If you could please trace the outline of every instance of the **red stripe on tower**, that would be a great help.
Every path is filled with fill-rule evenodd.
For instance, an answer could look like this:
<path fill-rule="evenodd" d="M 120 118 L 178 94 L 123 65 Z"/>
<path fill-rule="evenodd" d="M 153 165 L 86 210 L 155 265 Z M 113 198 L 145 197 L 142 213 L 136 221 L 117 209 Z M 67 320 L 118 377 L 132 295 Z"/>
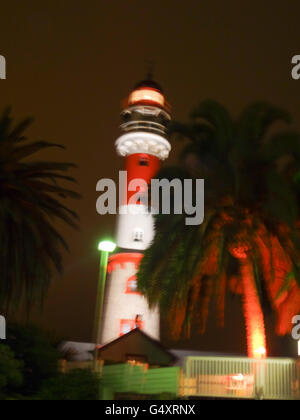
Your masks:
<path fill-rule="evenodd" d="M 131 181 L 135 179 L 143 179 L 148 186 L 152 179 L 159 170 L 160 163 L 159 158 L 153 155 L 148 154 L 144 153 L 136 153 L 127 156 L 126 159 L 127 183 L 127 205 L 130 199 L 135 193 L 134 191 L 129 191 L 129 186 Z M 140 192 L 145 192 L 144 190 Z"/>

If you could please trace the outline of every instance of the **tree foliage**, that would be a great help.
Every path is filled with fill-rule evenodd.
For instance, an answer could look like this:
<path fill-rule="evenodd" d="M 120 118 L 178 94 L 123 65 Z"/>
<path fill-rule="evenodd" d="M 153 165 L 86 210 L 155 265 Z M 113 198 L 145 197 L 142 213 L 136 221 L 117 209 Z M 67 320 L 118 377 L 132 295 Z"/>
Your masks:
<path fill-rule="evenodd" d="M 22 383 L 23 378 L 22 373 L 22 362 L 16 360 L 13 353 L 7 345 L 0 344 L 0 399 L 5 399 L 10 393 L 10 388 L 19 387 Z"/>
<path fill-rule="evenodd" d="M 58 361 L 60 357 L 60 354 L 51 341 L 48 334 L 39 327 L 32 325 L 27 325 L 13 324 L 8 326 L 6 343 L 13 352 L 17 360 L 22 363 L 22 374 L 24 378 L 23 383 L 17 389 L 20 394 L 25 395 L 31 395 L 37 392 L 45 381 L 57 375 L 58 373 Z"/>
<path fill-rule="evenodd" d="M 14 125 L 9 108 L 0 117 L 0 238 L 1 242 L 0 261 L 1 272 L 0 281 L 0 307 L 4 313 L 17 308 L 20 302 L 24 299 L 28 309 L 35 303 L 41 303 L 50 283 L 54 270 L 62 273 L 62 249 L 69 249 L 66 242 L 54 225 L 57 220 L 61 220 L 70 226 L 76 228 L 78 218 L 75 212 L 64 203 L 68 198 L 79 198 L 79 194 L 68 188 L 64 187 L 62 183 L 75 182 L 74 178 L 68 175 L 68 171 L 76 166 L 71 163 L 34 160 L 35 154 L 55 148 L 63 149 L 63 146 L 43 141 L 30 142 L 24 133 L 31 123 L 32 119 L 26 119 Z"/>
<path fill-rule="evenodd" d="M 98 400 L 100 391 L 100 381 L 98 375 L 88 370 L 78 369 L 69 372 L 65 374 L 61 374 L 47 381 L 43 386 L 38 395 L 38 399 L 42 400 L 69 401 L 79 401 Z"/>
<path fill-rule="evenodd" d="M 159 214 L 155 217 L 156 233 L 153 243 L 145 253 L 138 274 L 138 286 L 140 291 L 145 294 L 151 307 L 159 304 L 162 312 L 169 319 L 172 332 L 176 338 L 183 332 L 189 336 L 191 323 L 196 322 L 201 333 L 205 330 L 210 302 L 214 302 L 220 326 L 224 324 L 224 313 L 226 290 L 243 295 L 244 309 L 249 306 L 245 301 L 249 284 L 243 278 L 243 272 L 251 273 L 254 283 L 254 289 L 260 303 L 267 297 L 277 315 L 277 332 L 282 335 L 290 332 L 292 316 L 300 310 L 299 233 L 300 137 L 299 132 L 271 130 L 274 124 L 280 122 L 289 123 L 292 118 L 283 110 L 263 102 L 253 104 L 246 108 L 237 119 L 233 119 L 225 108 L 217 102 L 209 100 L 203 102 L 192 112 L 188 124 L 174 123 L 170 130 L 174 138 L 186 140 L 187 144 L 182 153 L 178 167 L 162 169 L 157 178 L 205 178 L 205 219 L 203 224 L 198 226 L 185 226 L 185 215 L 167 215 Z M 246 324 L 249 320 L 250 314 L 245 312 Z M 245 271 L 244 258 L 249 265 Z"/>

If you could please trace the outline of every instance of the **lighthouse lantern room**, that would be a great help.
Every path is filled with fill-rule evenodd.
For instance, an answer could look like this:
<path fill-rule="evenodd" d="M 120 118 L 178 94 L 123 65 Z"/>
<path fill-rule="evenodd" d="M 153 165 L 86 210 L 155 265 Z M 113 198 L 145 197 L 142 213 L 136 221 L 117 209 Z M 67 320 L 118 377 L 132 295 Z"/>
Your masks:
<path fill-rule="evenodd" d="M 160 321 L 158 308 L 150 310 L 146 299 L 137 289 L 136 273 L 144 251 L 151 243 L 154 233 L 153 219 L 148 207 L 142 201 L 131 204 L 130 199 L 136 192 L 128 190 L 128 186 L 133 179 L 142 179 L 148 186 L 160 167 L 160 161 L 168 158 L 171 148 L 167 135 L 167 128 L 171 118 L 169 105 L 160 86 L 150 79 L 142 81 L 138 84 L 123 103 L 121 115 L 121 134 L 116 143 L 117 153 L 125 158 L 125 169 L 127 173 L 127 185 L 122 188 L 127 191 L 120 203 L 117 225 L 116 242 L 118 247 L 115 253 L 110 257 L 108 267 L 108 277 L 105 295 L 101 343 L 105 344 L 138 327 L 154 338 L 159 339 L 160 335 Z"/>

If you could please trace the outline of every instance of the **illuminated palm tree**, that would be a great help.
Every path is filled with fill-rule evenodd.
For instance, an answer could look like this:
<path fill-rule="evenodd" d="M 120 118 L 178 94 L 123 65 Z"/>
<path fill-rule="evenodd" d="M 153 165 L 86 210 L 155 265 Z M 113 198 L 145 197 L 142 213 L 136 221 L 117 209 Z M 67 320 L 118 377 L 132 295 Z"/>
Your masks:
<path fill-rule="evenodd" d="M 219 323 L 223 326 L 226 289 L 242 295 L 249 358 L 266 356 L 266 341 L 263 310 L 263 301 L 266 294 L 277 315 L 277 334 L 286 334 L 292 327 L 291 318 L 300 308 L 300 278 L 298 270 L 300 243 L 296 224 L 299 216 L 298 172 L 300 167 L 300 134 L 288 131 L 269 136 L 267 132 L 271 125 L 279 120 L 289 123 L 290 117 L 283 111 L 262 102 L 249 106 L 235 122 L 221 105 L 212 101 L 205 101 L 192 113 L 189 124 L 175 124 L 172 130 L 174 134 L 189 141 L 181 156 L 180 167 L 163 169 L 157 177 L 162 178 L 205 178 L 205 222 L 198 226 L 185 226 L 185 215 L 156 215 L 156 237 L 143 258 L 138 275 L 139 290 L 146 295 L 151 306 L 159 304 L 163 315 L 168 317 L 173 335 L 177 338 L 183 331 L 188 337 L 192 321 L 197 322 L 201 334 L 205 331 L 210 301 L 215 301 Z"/>
<path fill-rule="evenodd" d="M 29 118 L 14 126 L 10 114 L 10 110 L 6 110 L 0 118 L 0 268 L 0 309 L 6 312 L 11 309 L 16 309 L 21 301 L 25 300 L 28 308 L 35 303 L 41 303 L 52 278 L 53 269 L 62 272 L 62 247 L 67 249 L 67 243 L 54 226 L 53 222 L 58 218 L 75 228 L 77 216 L 75 212 L 71 210 L 63 204 L 63 200 L 70 198 L 79 198 L 78 194 L 60 185 L 60 181 L 74 182 L 74 178 L 65 174 L 75 164 L 41 161 L 36 161 L 31 158 L 36 153 L 50 148 L 63 146 L 42 141 L 34 142 L 29 142 L 23 133 L 31 122 Z"/>

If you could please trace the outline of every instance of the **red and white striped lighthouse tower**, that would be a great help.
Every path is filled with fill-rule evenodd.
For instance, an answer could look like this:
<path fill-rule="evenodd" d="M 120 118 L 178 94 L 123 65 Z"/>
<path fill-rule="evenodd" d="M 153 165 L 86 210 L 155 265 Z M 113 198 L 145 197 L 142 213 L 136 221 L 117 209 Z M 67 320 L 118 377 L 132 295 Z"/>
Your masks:
<path fill-rule="evenodd" d="M 118 217 L 116 241 L 118 247 L 116 253 L 110 257 L 108 267 L 108 277 L 105 296 L 102 331 L 101 344 L 109 342 L 137 327 L 141 329 L 154 338 L 159 339 L 160 335 L 160 322 L 158 309 L 150 310 L 147 301 L 137 290 L 136 273 L 144 251 L 150 244 L 154 235 L 153 219 L 146 205 L 141 202 L 130 204 L 130 199 L 135 192 L 128 192 L 121 200 Z M 126 161 L 127 181 L 127 187 L 133 179 L 143 179 L 148 185 L 159 169 L 160 161 L 168 157 L 171 147 L 167 139 L 167 126 L 170 120 L 170 107 L 166 101 L 161 87 L 152 80 L 146 80 L 139 83 L 124 102 L 121 114 L 122 122 L 120 127 L 122 132 L 116 143 L 116 149 L 119 155 L 124 156 Z"/>

